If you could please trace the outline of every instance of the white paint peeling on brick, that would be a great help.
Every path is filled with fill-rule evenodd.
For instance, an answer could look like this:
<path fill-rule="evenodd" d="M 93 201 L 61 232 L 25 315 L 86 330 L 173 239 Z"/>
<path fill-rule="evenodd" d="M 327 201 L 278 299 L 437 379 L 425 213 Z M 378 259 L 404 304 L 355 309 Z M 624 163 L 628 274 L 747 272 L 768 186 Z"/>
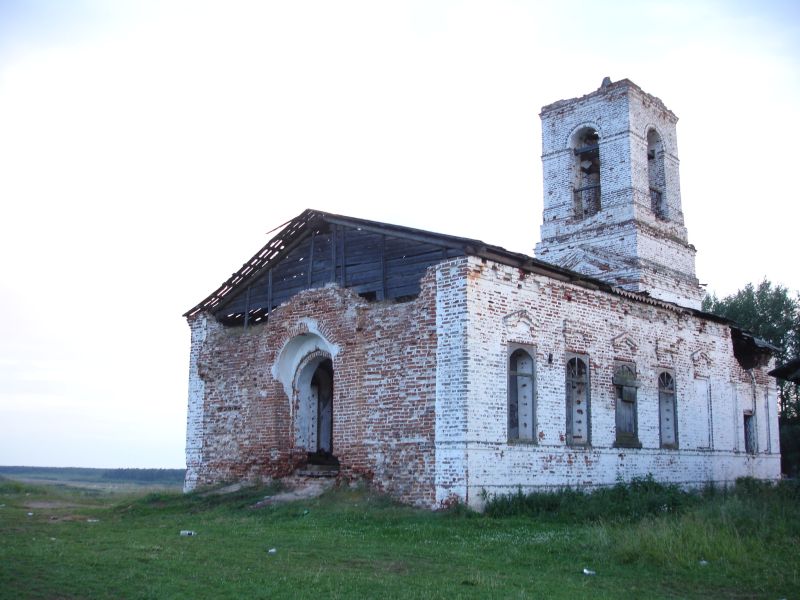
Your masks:
<path fill-rule="evenodd" d="M 442 263 L 436 267 L 436 326 L 438 343 L 436 352 L 435 425 L 435 499 L 438 504 L 443 504 L 454 498 L 465 500 L 468 492 L 467 447 L 467 366 L 465 360 L 468 352 L 466 331 L 468 317 L 466 291 L 466 279 L 467 259 L 456 259 Z"/>
<path fill-rule="evenodd" d="M 306 356 L 316 351 L 322 351 L 326 353 L 333 359 L 339 354 L 340 348 L 326 339 L 320 331 L 317 321 L 311 318 L 303 318 L 298 321 L 298 325 L 306 330 L 286 341 L 278 354 L 278 358 L 272 366 L 271 373 L 273 377 L 281 382 L 288 399 L 293 396 L 292 386 L 298 366 Z"/>
<path fill-rule="evenodd" d="M 198 469 L 202 462 L 203 424 L 205 393 L 205 385 L 200 373 L 198 362 L 200 349 L 205 341 L 208 328 L 208 317 L 202 313 L 190 320 L 191 334 L 191 342 L 189 376 L 189 397 L 187 417 L 186 457 L 187 469 L 184 486 L 184 491 L 191 491 L 197 486 Z"/>
<path fill-rule="evenodd" d="M 780 475 L 779 453 L 767 449 L 767 424 L 772 435 L 778 425 L 775 414 L 758 424 L 759 454 L 753 457 L 737 451 L 734 441 L 743 436 L 740 411 L 752 407 L 754 390 L 734 358 L 728 327 L 664 308 L 647 307 L 614 295 L 552 280 L 520 275 L 519 269 L 469 258 L 468 269 L 475 275 L 468 280 L 467 374 L 468 422 L 466 439 L 468 489 L 459 497 L 480 508 L 481 492 L 498 493 L 575 486 L 601 486 L 649 474 L 662 481 L 698 486 L 708 482 L 729 483 L 743 475 L 775 480 Z M 507 347 L 511 340 L 507 316 L 524 312 L 536 322 L 536 367 L 538 443 L 508 443 L 506 431 Z M 591 448 L 571 448 L 565 444 L 565 363 L 568 352 L 583 351 L 589 356 L 591 375 Z M 641 386 L 638 391 L 638 428 L 642 449 L 615 448 L 615 397 L 611 381 L 614 361 L 620 359 L 635 361 Z M 657 378 L 665 366 L 673 371 L 677 386 L 679 450 L 660 449 Z M 697 382 L 692 356 L 701 351 L 712 365 L 707 388 Z M 775 407 L 777 394 L 773 382 L 755 385 L 755 396 Z M 740 399 L 738 409 L 727 391 L 737 379 Z M 622 333 L 627 343 L 618 344 Z"/>

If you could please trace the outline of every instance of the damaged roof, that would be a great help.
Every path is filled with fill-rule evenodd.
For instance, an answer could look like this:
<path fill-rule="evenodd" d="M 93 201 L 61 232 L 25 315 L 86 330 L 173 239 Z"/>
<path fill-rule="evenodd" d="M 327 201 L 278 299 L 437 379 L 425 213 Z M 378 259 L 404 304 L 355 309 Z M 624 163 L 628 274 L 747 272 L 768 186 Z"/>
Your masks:
<path fill-rule="evenodd" d="M 478 240 L 346 216 L 310 209 L 306 209 L 299 215 L 281 226 L 277 234 L 212 293 L 185 313 L 184 317 L 190 317 L 201 311 L 212 312 L 224 322 L 231 324 L 246 322 L 251 315 L 258 321 L 275 306 L 272 296 L 273 282 L 272 271 L 291 259 L 297 266 L 295 272 L 288 275 L 293 293 L 308 288 L 321 286 L 322 277 L 318 276 L 322 267 L 314 269 L 315 247 L 313 238 L 323 232 L 332 232 L 325 240 L 326 248 L 316 245 L 318 261 L 324 263 L 333 276 L 325 276 L 325 281 L 336 282 L 345 287 L 355 287 L 360 292 L 371 293 L 365 285 L 360 286 L 344 272 L 351 264 L 344 259 L 344 240 L 336 238 L 336 231 L 348 231 L 363 236 L 371 235 L 414 244 L 425 251 L 421 258 L 405 256 L 409 250 L 399 249 L 397 261 L 416 259 L 416 265 L 424 268 L 445 259 L 460 256 L 474 256 L 590 289 L 600 290 L 627 298 L 631 300 L 680 312 L 695 314 L 709 320 L 730 324 L 728 319 L 693 309 L 680 306 L 642 294 L 621 289 L 601 280 Z M 270 298 L 258 316 L 250 301 L 250 287 L 261 289 L 262 296 Z M 414 288 L 406 283 L 405 287 L 399 288 L 394 294 L 384 295 L 378 289 L 374 299 L 398 298 L 404 290 L 414 295 Z M 241 308 L 228 309 L 235 298 L 246 294 L 248 299 Z M 383 248 L 379 248 L 381 277 L 385 277 Z M 299 249 L 311 258 L 300 267 L 301 262 L 308 256 L 298 256 Z M 326 249 L 329 255 L 319 258 Z"/>

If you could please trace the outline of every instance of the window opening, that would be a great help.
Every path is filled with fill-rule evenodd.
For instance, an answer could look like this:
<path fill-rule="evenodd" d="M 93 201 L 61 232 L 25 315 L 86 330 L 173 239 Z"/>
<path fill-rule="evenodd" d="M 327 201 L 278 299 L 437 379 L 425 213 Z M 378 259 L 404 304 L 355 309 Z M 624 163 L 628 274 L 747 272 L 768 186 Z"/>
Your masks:
<path fill-rule="evenodd" d="M 674 377 L 666 372 L 662 372 L 659 376 L 658 382 L 659 400 L 660 429 L 661 445 L 662 448 L 678 448 L 677 437 L 676 397 Z"/>
<path fill-rule="evenodd" d="M 635 365 L 631 363 L 623 363 L 616 367 L 613 379 L 616 401 L 615 405 L 616 421 L 616 445 L 627 447 L 642 447 L 638 440 L 637 405 L 637 393 L 638 383 L 636 379 L 636 372 Z"/>
<path fill-rule="evenodd" d="M 600 138 L 598 132 L 592 128 L 587 128 L 580 131 L 577 136 L 574 152 L 576 164 L 576 176 L 573 197 L 575 218 L 581 219 L 598 213 L 601 209 L 600 160 L 599 142 Z"/>
<path fill-rule="evenodd" d="M 574 357 L 568 361 L 566 370 L 567 442 L 572 445 L 588 445 L 590 429 L 589 396 L 588 375 L 587 364 L 582 358 Z"/>
<path fill-rule="evenodd" d="M 660 136 L 654 129 L 649 129 L 647 136 L 648 149 L 647 147 L 648 170 L 649 190 L 652 210 L 658 218 L 667 219 L 667 212 L 665 200 L 665 181 L 664 154 L 663 143 Z"/>
<path fill-rule="evenodd" d="M 508 411 L 508 438 L 512 440 L 535 441 L 535 384 L 534 361 L 531 354 L 523 349 L 517 349 L 509 356 Z"/>
<path fill-rule="evenodd" d="M 745 451 L 749 454 L 756 454 L 756 442 L 755 421 L 752 413 L 744 413 L 743 417 L 744 431 Z"/>

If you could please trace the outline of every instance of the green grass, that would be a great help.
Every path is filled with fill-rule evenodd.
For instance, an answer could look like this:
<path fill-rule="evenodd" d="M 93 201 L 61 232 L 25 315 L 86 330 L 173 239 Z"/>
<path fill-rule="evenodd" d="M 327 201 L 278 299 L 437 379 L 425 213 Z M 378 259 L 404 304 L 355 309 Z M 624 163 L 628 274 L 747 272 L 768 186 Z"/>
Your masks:
<path fill-rule="evenodd" d="M 800 598 L 800 565 L 796 557 L 800 534 L 800 486 L 769 487 L 745 481 L 733 491 L 684 496 L 680 490 L 674 509 L 623 515 L 595 508 L 594 514 L 571 515 L 559 510 L 532 515 L 507 509 L 503 515 L 478 515 L 462 508 L 438 513 L 409 509 L 363 489 L 339 489 L 316 499 L 259 509 L 250 506 L 273 490 L 247 488 L 225 496 L 160 492 L 136 496 L 110 495 L 77 488 L 60 488 L 0 480 L 0 579 L 0 598 L 647 598 Z M 644 505 L 663 492 L 645 481 L 645 490 L 627 490 Z M 582 495 L 583 504 L 604 505 L 624 497 L 620 488 L 611 496 Z M 198 532 L 196 537 L 179 537 L 183 528 Z M 583 567 L 595 570 L 596 576 L 583 575 Z"/>

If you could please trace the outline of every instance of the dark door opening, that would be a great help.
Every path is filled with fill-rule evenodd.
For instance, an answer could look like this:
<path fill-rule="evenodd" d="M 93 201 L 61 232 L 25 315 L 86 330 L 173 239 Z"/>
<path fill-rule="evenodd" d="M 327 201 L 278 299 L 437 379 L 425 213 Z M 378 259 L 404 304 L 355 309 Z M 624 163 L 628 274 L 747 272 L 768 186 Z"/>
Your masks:
<path fill-rule="evenodd" d="M 314 452 L 309 453 L 309 464 L 338 464 L 338 460 L 333 455 L 333 365 L 329 358 L 320 363 L 313 375 L 311 382 L 312 394 L 316 399 L 316 421 L 317 425 L 316 448 Z"/>

